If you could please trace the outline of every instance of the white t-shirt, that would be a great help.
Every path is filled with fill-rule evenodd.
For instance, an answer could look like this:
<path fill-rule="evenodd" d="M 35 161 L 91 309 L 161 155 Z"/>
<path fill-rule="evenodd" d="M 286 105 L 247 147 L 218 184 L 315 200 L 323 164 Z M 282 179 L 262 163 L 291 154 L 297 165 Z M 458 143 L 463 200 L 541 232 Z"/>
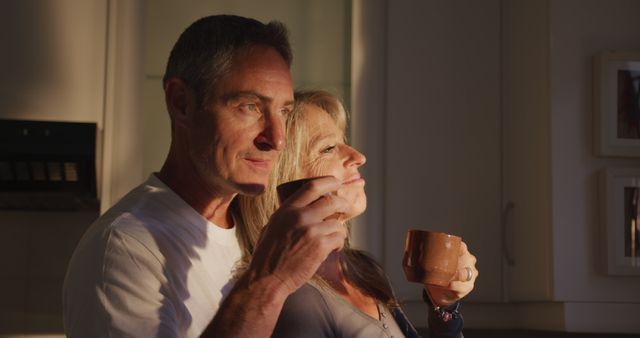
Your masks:
<path fill-rule="evenodd" d="M 74 253 L 69 265 L 63 289 L 64 332 L 71 337 L 198 337 L 212 319 L 220 304 L 233 285 L 233 269 L 242 256 L 234 229 L 223 229 L 205 219 L 158 179 L 154 174 L 147 181 L 132 191 L 96 221 L 85 233 Z"/>

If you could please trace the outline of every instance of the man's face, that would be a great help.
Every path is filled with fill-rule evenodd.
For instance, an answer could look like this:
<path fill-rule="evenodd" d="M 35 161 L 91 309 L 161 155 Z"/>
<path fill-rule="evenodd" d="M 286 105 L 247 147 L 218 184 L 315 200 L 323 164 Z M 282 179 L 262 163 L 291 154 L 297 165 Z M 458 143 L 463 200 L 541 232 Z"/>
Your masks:
<path fill-rule="evenodd" d="M 293 104 L 293 87 L 289 68 L 277 51 L 272 48 L 264 46 L 253 46 L 243 50 L 234 57 L 230 70 L 221 77 L 214 89 L 214 94 L 208 102 L 192 116 L 189 130 L 190 156 L 198 173 L 209 189 L 221 194 L 237 193 L 248 194 L 260 194 L 268 182 L 269 175 L 285 142 L 285 119 Z"/>

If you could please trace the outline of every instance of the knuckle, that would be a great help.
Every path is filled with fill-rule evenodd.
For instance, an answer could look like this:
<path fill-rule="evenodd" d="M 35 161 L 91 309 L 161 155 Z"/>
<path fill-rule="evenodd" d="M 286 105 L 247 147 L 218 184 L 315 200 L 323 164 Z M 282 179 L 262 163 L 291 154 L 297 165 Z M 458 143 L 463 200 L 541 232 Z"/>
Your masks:
<path fill-rule="evenodd" d="M 313 193 L 318 193 L 320 190 L 321 184 L 317 181 L 319 180 L 312 180 L 306 183 L 307 187 L 308 190 Z"/>
<path fill-rule="evenodd" d="M 304 228 L 304 235 L 306 239 L 310 240 L 314 240 L 317 236 L 317 231 L 314 230 L 316 230 L 315 227 L 311 226 L 309 226 Z"/>
<path fill-rule="evenodd" d="M 340 198 L 333 194 L 326 194 L 322 196 L 322 197 L 326 204 L 331 205 L 335 205 L 335 204 L 340 202 Z"/>
<path fill-rule="evenodd" d="M 318 196 L 320 197 L 315 202 L 320 208 L 324 208 L 331 203 L 330 196 L 325 195 Z"/>
<path fill-rule="evenodd" d="M 305 214 L 301 211 L 300 210 L 296 210 L 291 213 L 291 219 L 294 224 L 297 225 L 305 224 L 306 218 Z"/>

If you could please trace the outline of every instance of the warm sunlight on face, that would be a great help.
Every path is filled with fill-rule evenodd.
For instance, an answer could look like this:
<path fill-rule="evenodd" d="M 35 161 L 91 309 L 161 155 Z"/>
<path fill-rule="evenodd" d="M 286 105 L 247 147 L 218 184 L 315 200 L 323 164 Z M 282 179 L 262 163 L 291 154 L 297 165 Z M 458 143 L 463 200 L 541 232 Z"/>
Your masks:
<path fill-rule="evenodd" d="M 237 55 L 230 71 L 221 78 L 216 85 L 214 97 L 204 109 L 195 114 L 189 131 L 191 156 L 199 172 L 211 189 L 221 192 L 253 194 L 261 193 L 267 183 L 269 175 L 285 142 L 285 128 L 284 123 L 287 112 L 291 110 L 293 103 L 293 87 L 289 68 L 277 51 L 269 47 L 255 46 Z"/>
<path fill-rule="evenodd" d="M 359 169 L 366 161 L 365 156 L 352 147 L 344 143 L 344 133 L 329 114 L 315 105 L 310 104 L 304 107 L 304 116 L 310 133 L 308 151 L 304 165 L 305 177 L 332 175 L 344 182 L 337 194 L 351 202 L 351 210 L 344 215 L 346 220 L 360 215 L 366 208 L 366 196 L 364 190 L 365 180 L 359 175 Z"/>

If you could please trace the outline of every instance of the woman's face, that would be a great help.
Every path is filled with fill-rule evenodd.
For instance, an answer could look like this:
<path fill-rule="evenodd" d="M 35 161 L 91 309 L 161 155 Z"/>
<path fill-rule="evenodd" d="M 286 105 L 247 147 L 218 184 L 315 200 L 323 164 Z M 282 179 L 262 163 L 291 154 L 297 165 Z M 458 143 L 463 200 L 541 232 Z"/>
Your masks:
<path fill-rule="evenodd" d="M 365 163 L 366 159 L 364 155 L 344 142 L 344 133 L 329 114 L 317 106 L 309 104 L 304 109 L 304 115 L 309 129 L 309 141 L 308 152 L 304 168 L 305 176 L 309 177 L 331 175 L 339 179 L 343 182 L 337 194 L 351 202 L 351 208 L 345 215 L 344 219 L 350 219 L 359 215 L 366 209 L 366 196 L 364 190 L 365 181 L 358 172 L 359 167 Z"/>

